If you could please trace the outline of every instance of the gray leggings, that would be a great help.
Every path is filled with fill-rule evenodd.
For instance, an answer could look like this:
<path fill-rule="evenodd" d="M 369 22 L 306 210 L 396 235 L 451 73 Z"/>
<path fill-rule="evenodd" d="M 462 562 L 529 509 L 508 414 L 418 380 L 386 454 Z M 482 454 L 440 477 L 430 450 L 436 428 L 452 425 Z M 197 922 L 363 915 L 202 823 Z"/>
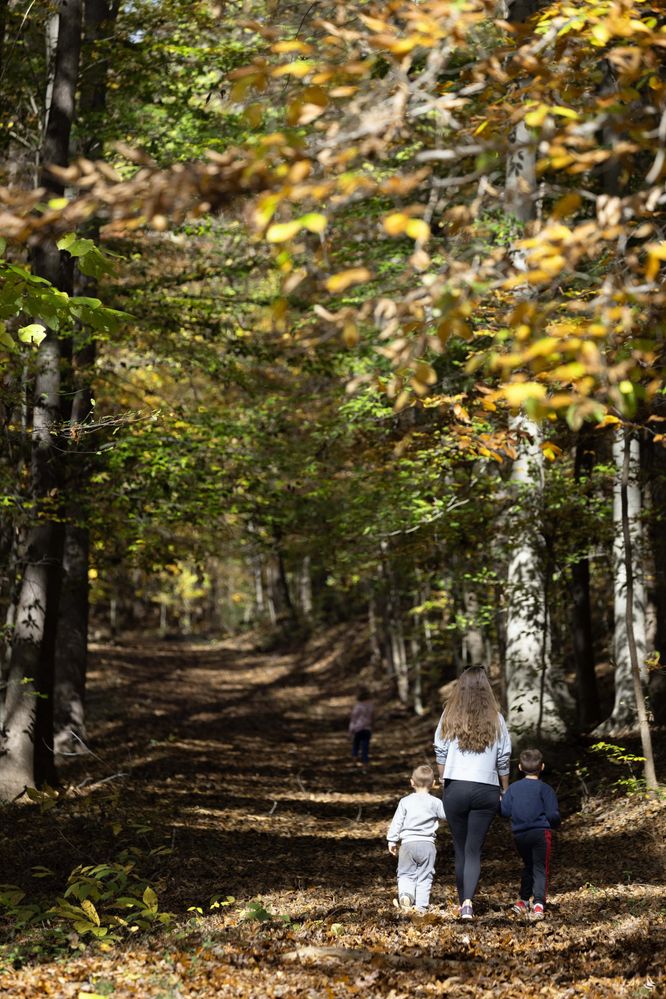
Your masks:
<path fill-rule="evenodd" d="M 481 854 L 484 841 L 492 820 L 497 813 L 500 794 L 499 786 L 469 781 L 447 779 L 444 784 L 443 797 L 447 821 L 451 831 L 454 845 L 455 857 L 456 887 L 461 905 L 467 899 L 473 899 L 479 881 Z"/>
<path fill-rule="evenodd" d="M 397 875 L 398 879 L 398 896 L 405 894 L 411 898 L 417 909 L 424 910 L 428 907 L 435 866 L 436 850 L 434 843 L 427 841 L 409 841 L 400 845 Z"/>

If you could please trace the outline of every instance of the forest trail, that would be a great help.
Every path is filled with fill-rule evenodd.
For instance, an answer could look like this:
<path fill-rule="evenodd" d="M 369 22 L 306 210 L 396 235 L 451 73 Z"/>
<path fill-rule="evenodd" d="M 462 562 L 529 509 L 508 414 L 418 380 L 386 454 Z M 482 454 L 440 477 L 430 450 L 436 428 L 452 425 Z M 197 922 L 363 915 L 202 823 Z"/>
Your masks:
<path fill-rule="evenodd" d="M 77 790 L 50 813 L 22 807 L 7 838 L 6 881 L 30 882 L 30 868 L 39 864 L 65 875 L 76 865 L 110 860 L 122 846 L 167 847 L 170 853 L 154 855 L 153 880 L 161 908 L 175 913 L 174 925 L 101 952 L 93 947 L 68 959 L 17 962 L 0 970 L 0 994 L 8 997 L 105 995 L 175 999 L 220 996 L 257 997 L 420 996 L 601 997 L 666 995 L 666 893 L 664 887 L 665 803 L 592 794 L 580 812 L 581 782 L 574 777 L 576 758 L 585 759 L 583 747 L 564 749 L 550 765 L 548 779 L 558 791 L 566 823 L 556 845 L 548 919 L 527 925 L 509 912 L 520 874 L 507 826 L 497 819 L 487 841 L 475 923 L 462 925 L 455 919 L 451 844 L 447 828 L 441 831 L 432 912 L 423 918 L 400 915 L 393 907 L 395 862 L 386 851 L 384 835 L 398 798 L 407 791 L 411 766 L 430 759 L 434 715 L 421 720 L 404 715 L 392 703 L 383 711 L 372 746 L 373 762 L 367 775 L 351 766 L 346 727 L 359 660 L 342 652 L 344 631 L 337 631 L 295 653 L 260 653 L 242 642 L 135 644 L 94 648 L 89 685 L 90 745 L 96 755 L 68 761 L 62 778 Z M 215 896 L 232 903 L 210 909 Z"/>

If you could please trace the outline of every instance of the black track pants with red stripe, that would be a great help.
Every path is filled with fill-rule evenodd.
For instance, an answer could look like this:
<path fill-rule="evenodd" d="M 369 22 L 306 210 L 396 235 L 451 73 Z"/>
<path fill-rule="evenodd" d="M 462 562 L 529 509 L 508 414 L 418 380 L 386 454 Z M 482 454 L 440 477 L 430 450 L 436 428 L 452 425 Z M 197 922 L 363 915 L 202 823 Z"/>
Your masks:
<path fill-rule="evenodd" d="M 520 898 L 526 901 L 533 897 L 535 903 L 545 904 L 549 877 L 552 842 L 552 833 L 550 829 L 539 828 L 526 831 L 514 835 L 516 846 L 524 864 L 521 880 Z"/>

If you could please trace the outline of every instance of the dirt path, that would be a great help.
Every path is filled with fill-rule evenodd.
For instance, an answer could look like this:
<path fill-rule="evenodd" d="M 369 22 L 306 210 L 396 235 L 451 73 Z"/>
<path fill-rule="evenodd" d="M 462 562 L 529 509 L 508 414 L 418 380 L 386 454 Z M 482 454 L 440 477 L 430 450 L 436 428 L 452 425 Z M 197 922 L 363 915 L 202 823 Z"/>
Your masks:
<path fill-rule="evenodd" d="M 548 774 L 569 817 L 557 844 L 549 916 L 542 924 L 526 924 L 510 914 L 519 868 L 506 826 L 495 821 L 488 839 L 475 923 L 460 925 L 453 911 L 452 849 L 446 829 L 441 835 L 432 913 L 424 918 L 400 916 L 392 907 L 395 863 L 386 852 L 383 837 L 412 765 L 430 758 L 434 719 L 412 720 L 387 707 L 373 743 L 374 762 L 367 775 L 350 766 L 345 726 L 355 674 L 353 655 L 341 660 L 342 635 L 333 633 L 301 654 L 264 655 L 240 644 L 100 647 L 94 651 L 89 703 L 93 756 L 67 763 L 64 777 L 79 789 L 53 811 L 36 817 L 34 808 L 22 808 L 7 835 L 7 881 L 17 882 L 36 863 L 58 871 L 110 859 L 122 846 L 154 851 L 153 871 L 160 907 L 176 914 L 175 923 L 154 936 L 62 961 L 30 962 L 0 971 L 0 995 L 19 996 L 96 994 L 180 999 L 215 996 L 281 997 L 402 996 L 600 997 L 666 995 L 666 896 L 663 878 L 665 803 L 595 797 L 578 813 L 581 784 L 572 774 L 582 750 L 563 751 Z M 211 898 L 236 900 L 211 910 Z"/>

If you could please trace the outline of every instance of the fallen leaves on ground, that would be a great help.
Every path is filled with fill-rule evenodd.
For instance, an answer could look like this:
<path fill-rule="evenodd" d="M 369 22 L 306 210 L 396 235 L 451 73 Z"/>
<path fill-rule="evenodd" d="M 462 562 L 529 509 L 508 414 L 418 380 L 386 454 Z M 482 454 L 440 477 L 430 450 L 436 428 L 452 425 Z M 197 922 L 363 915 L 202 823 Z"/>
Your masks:
<path fill-rule="evenodd" d="M 32 804 L 3 810 L 4 879 L 34 892 L 33 866 L 40 865 L 54 873 L 38 884 L 57 895 L 74 866 L 110 860 L 124 847 L 149 858 L 161 909 L 175 913 L 173 925 L 100 949 L 94 944 L 66 953 L 48 951 L 38 928 L 14 937 L 5 923 L 1 951 L 0 994 L 9 997 L 153 997 L 159 999 L 202 997 L 336 997 L 360 995 L 399 997 L 588 997 L 594 999 L 666 995 L 666 893 L 664 887 L 665 800 L 613 794 L 603 766 L 580 745 L 559 750 L 547 777 L 557 789 L 566 819 L 556 843 L 547 919 L 536 924 L 510 913 L 521 868 L 507 828 L 498 818 L 488 837 L 474 923 L 460 924 L 454 906 L 451 845 L 447 829 L 441 831 L 432 909 L 426 917 L 403 915 L 393 908 L 395 864 L 384 848 L 385 829 L 414 765 L 430 758 L 434 718 L 413 719 L 388 703 L 373 741 L 373 762 L 367 774 L 354 769 L 348 759 L 346 723 L 356 673 L 345 632 L 334 630 L 295 654 L 261 654 L 242 642 L 101 646 L 94 650 L 89 699 L 92 754 L 67 761 L 62 771 L 69 788 L 50 812 Z M 574 773 L 581 758 L 591 772 L 586 798 Z"/>

